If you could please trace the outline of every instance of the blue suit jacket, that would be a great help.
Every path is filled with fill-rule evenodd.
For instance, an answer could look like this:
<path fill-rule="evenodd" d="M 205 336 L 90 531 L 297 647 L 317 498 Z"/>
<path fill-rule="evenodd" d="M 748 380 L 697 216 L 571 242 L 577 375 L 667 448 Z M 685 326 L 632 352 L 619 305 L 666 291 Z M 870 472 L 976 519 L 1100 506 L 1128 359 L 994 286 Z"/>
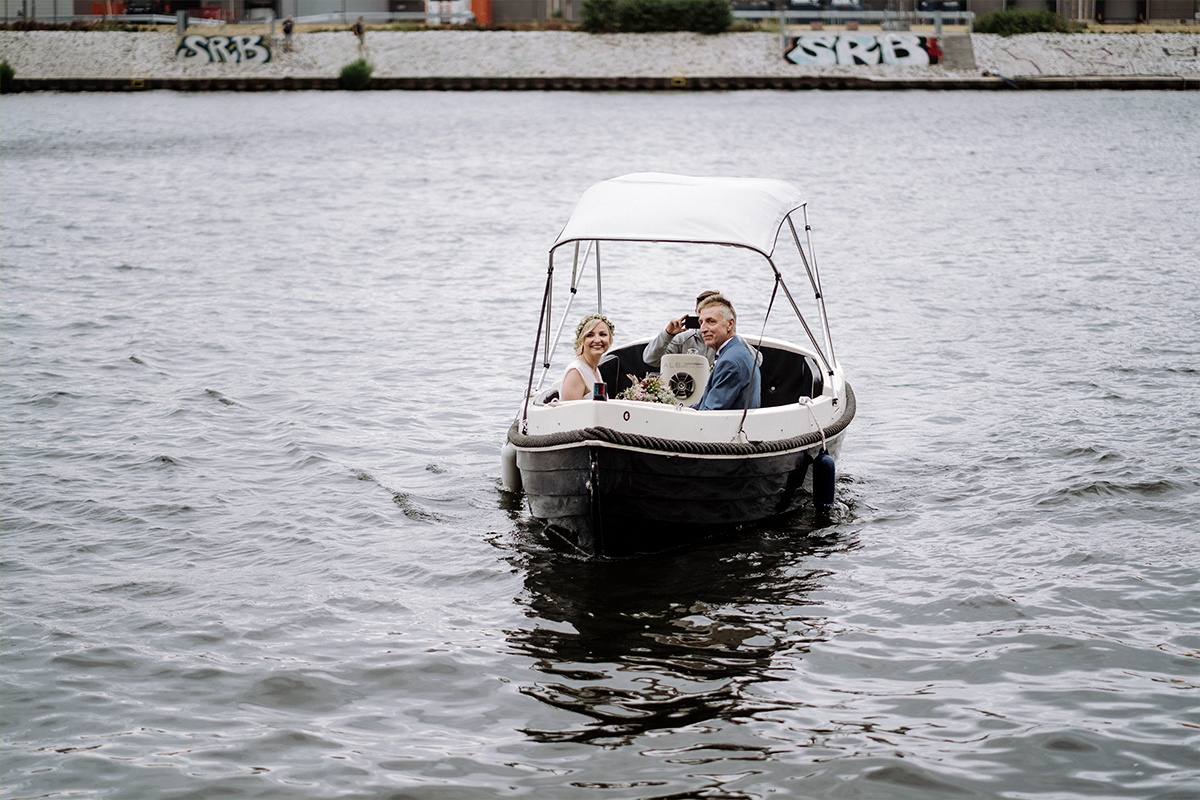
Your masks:
<path fill-rule="evenodd" d="M 734 336 L 719 354 L 700 402 L 692 407 L 701 410 L 740 410 L 746 407 L 746 391 L 750 393 L 748 408 L 755 409 L 760 408 L 761 378 L 755 357 L 739 336 Z"/>

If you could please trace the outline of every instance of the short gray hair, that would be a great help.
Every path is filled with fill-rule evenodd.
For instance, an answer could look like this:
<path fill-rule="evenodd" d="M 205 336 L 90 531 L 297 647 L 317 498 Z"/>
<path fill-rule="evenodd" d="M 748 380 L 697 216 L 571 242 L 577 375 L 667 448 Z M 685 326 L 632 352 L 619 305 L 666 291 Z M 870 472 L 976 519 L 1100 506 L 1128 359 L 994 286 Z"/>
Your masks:
<path fill-rule="evenodd" d="M 721 295 L 717 294 L 708 297 L 701 302 L 698 307 L 698 311 L 702 311 L 707 308 L 714 307 L 719 307 L 723 309 L 722 314 L 724 319 L 736 321 L 737 317 L 736 312 L 730 302 Z"/>

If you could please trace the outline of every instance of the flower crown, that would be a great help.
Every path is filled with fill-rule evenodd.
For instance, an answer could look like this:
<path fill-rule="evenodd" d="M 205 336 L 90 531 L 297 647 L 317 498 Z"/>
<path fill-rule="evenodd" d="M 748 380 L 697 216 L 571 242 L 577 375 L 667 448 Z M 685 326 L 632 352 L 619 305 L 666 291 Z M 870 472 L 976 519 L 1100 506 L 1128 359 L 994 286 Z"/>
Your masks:
<path fill-rule="evenodd" d="M 594 313 L 584 317 L 578 325 L 575 332 L 575 339 L 578 340 L 588 323 L 594 320 L 599 320 L 604 322 L 608 327 L 610 335 L 615 335 L 615 326 L 604 314 Z"/>

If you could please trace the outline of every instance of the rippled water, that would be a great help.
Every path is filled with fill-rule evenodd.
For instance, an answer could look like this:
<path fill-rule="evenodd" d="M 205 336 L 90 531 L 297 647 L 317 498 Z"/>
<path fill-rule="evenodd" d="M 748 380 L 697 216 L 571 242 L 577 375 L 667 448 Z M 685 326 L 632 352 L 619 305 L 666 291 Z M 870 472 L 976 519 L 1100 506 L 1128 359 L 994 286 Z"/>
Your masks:
<path fill-rule="evenodd" d="M 938 93 L 523 94 L 392 93 L 25 95 L 4 97 L 0 126 L 3 696 L 4 797 L 766 798 L 773 797 L 1195 797 L 1198 782 L 1198 512 L 1200 109 L 1188 93 Z M 498 448 L 525 381 L 548 248 L 581 191 L 593 181 L 636 170 L 781 177 L 806 188 L 838 354 L 855 386 L 860 410 L 843 447 L 835 524 L 818 528 L 806 515 L 686 553 L 622 563 L 580 563 L 557 550 L 499 485 Z M 638 278 L 617 259 L 604 302 L 623 340 L 649 335 L 702 288 L 721 287 L 752 317 L 766 306 L 759 275 L 698 264 L 666 281 Z"/>

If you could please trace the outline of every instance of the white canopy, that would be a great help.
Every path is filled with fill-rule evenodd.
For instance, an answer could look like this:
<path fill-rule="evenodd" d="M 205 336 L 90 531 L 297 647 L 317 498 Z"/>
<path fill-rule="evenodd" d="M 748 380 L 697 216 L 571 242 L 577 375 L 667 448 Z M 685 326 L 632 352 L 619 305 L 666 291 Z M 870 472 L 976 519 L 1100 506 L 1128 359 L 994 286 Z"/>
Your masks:
<path fill-rule="evenodd" d="M 636 173 L 596 183 L 585 191 L 551 250 L 567 242 L 583 240 L 665 241 L 721 244 L 750 248 L 770 258 L 780 228 L 789 213 L 805 205 L 805 200 L 798 189 L 785 182 L 773 179 L 693 177 L 660 173 Z"/>

